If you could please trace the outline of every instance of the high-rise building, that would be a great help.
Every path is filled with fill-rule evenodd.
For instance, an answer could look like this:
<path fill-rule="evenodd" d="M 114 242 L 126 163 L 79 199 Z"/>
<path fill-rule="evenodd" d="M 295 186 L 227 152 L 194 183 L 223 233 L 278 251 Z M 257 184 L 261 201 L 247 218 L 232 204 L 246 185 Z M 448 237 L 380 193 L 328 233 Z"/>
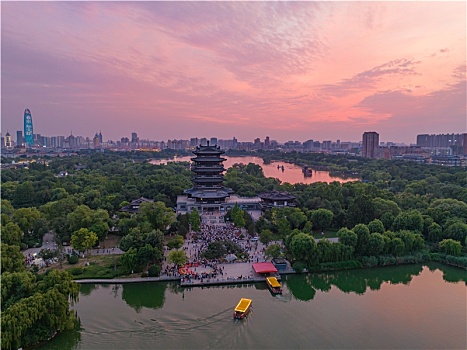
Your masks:
<path fill-rule="evenodd" d="M 138 141 L 137 133 L 136 132 L 132 132 L 131 137 L 131 142 L 133 143 L 137 143 Z"/>
<path fill-rule="evenodd" d="M 31 113 L 29 109 L 25 109 L 24 114 L 24 142 L 25 144 L 30 146 L 34 144 L 33 127 L 33 125 Z"/>
<path fill-rule="evenodd" d="M 467 156 L 467 133 L 464 133 L 463 136 L 463 155 L 466 156 Z"/>
<path fill-rule="evenodd" d="M 376 158 L 378 153 L 379 145 L 379 134 L 375 132 L 366 132 L 363 134 L 362 151 L 362 155 L 363 157 L 372 158 Z"/>
<path fill-rule="evenodd" d="M 462 146 L 463 142 L 463 134 L 456 134 L 423 134 L 417 135 L 417 146 L 425 147 L 430 148 L 440 148 L 444 147 L 449 148 L 458 147 Z"/>
<path fill-rule="evenodd" d="M 21 131 L 16 131 L 17 140 L 16 142 L 17 146 L 22 146 L 24 142 L 23 136 L 23 132 Z"/>
<path fill-rule="evenodd" d="M 7 130 L 6 136 L 5 134 L 4 143 L 5 141 L 4 146 L 7 148 L 12 148 L 13 146 L 13 144 L 11 136 Z"/>
<path fill-rule="evenodd" d="M 94 137 L 92 143 L 93 141 L 93 146 L 95 149 L 99 148 L 100 145 L 99 140 L 99 135 L 96 133 Z"/>

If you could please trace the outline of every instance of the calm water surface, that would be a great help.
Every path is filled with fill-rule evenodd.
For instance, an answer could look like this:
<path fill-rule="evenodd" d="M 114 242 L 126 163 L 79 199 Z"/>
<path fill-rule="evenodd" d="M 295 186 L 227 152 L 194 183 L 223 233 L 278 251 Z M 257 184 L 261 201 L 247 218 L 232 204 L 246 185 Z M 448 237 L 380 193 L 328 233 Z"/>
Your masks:
<path fill-rule="evenodd" d="M 263 283 L 245 285 L 182 289 L 177 283 L 153 283 L 118 285 L 82 285 L 79 302 L 75 306 L 82 323 L 81 330 L 62 334 L 40 349 L 230 349 L 466 349 L 466 274 L 464 270 L 431 264 L 427 266 L 418 265 L 306 275 L 290 275 L 283 278 L 284 295 L 274 297 Z M 253 298 L 253 311 L 245 321 L 232 320 L 233 308 L 241 297 Z"/>
<path fill-rule="evenodd" d="M 292 184 L 301 183 L 305 183 L 307 184 L 317 182 L 324 182 L 329 183 L 335 181 L 342 183 L 353 181 L 357 181 L 360 179 L 352 178 L 348 178 L 334 177 L 330 176 L 328 171 L 313 171 L 312 176 L 305 177 L 301 167 L 291 164 L 283 162 L 272 162 L 269 164 L 264 164 L 262 158 L 256 157 L 231 157 L 223 156 L 227 159 L 224 163 L 224 167 L 227 169 L 236 163 L 242 163 L 244 164 L 253 163 L 261 166 L 266 177 L 273 177 L 285 182 Z M 181 157 L 170 160 L 154 160 L 150 162 L 153 164 L 165 164 L 173 161 L 180 162 L 184 161 L 190 163 L 193 156 L 188 156 L 184 157 Z M 282 166 L 284 166 L 284 171 L 282 171 Z"/>

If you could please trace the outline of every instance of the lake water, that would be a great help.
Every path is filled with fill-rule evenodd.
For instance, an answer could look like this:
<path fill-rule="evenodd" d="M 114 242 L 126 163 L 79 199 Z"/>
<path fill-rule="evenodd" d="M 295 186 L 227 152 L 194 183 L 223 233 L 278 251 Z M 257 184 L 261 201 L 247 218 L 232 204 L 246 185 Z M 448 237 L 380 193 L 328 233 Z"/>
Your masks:
<path fill-rule="evenodd" d="M 152 283 L 117 285 L 82 285 L 79 302 L 75 306 L 82 323 L 82 330 L 63 333 L 40 349 L 235 349 L 466 349 L 466 277 L 465 270 L 434 264 L 416 265 L 316 274 L 284 276 L 282 281 L 284 292 L 283 296 L 273 296 L 264 283 L 184 289 L 176 283 Z M 232 318 L 233 308 L 241 297 L 253 299 L 253 311 L 247 319 L 239 321 Z"/>
<path fill-rule="evenodd" d="M 279 162 L 272 162 L 269 164 L 264 164 L 263 159 L 258 157 L 253 157 L 249 156 L 245 157 L 231 157 L 223 156 L 227 159 L 224 163 L 224 167 L 227 169 L 236 163 L 242 163 L 244 164 L 253 163 L 261 166 L 266 177 L 273 177 L 278 179 L 283 182 L 287 182 L 291 184 L 302 183 L 308 184 L 318 182 L 324 182 L 329 183 L 335 181 L 342 183 L 353 181 L 357 181 L 360 179 L 354 178 L 331 177 L 328 171 L 317 171 L 313 170 L 312 176 L 304 176 L 302 168 L 293 164 L 277 161 Z M 165 164 L 168 162 L 183 162 L 181 161 L 191 162 L 191 158 L 195 156 L 188 156 L 184 157 L 180 157 L 169 160 L 152 160 L 151 164 Z M 282 171 L 282 166 L 284 167 L 284 171 Z"/>

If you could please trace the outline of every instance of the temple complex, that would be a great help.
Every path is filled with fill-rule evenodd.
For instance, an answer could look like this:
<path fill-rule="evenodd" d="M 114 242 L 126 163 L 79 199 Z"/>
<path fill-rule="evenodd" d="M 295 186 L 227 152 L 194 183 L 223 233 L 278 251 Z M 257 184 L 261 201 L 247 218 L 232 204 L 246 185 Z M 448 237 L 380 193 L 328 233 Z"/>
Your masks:
<path fill-rule="evenodd" d="M 259 210 L 259 203 L 260 199 L 256 197 L 252 198 L 243 198 L 235 195 L 233 190 L 223 185 L 224 177 L 223 173 L 226 169 L 224 168 L 223 163 L 226 159 L 221 157 L 224 152 L 216 145 L 209 145 L 208 141 L 206 145 L 201 145 L 197 146 L 193 153 L 196 157 L 191 158 L 192 162 L 191 166 L 193 187 L 184 191 L 184 196 L 177 197 L 177 213 L 182 213 L 191 212 L 195 207 L 200 213 L 209 212 L 225 212 L 230 209 L 236 204 L 245 210 Z"/>
<path fill-rule="evenodd" d="M 224 178 L 223 173 L 225 170 L 223 163 L 226 159 L 220 156 L 225 152 L 221 150 L 219 146 L 210 146 L 208 141 L 207 146 L 197 146 L 193 153 L 197 156 L 191 159 L 193 162 L 190 170 L 194 173 L 192 180 L 194 186 L 191 188 L 184 191 L 188 198 L 194 199 L 197 204 L 209 205 L 213 205 L 215 206 L 224 202 L 226 198 L 230 196 L 233 192 L 233 190 L 223 186 L 223 182 Z"/>
<path fill-rule="evenodd" d="M 190 212 L 195 208 L 200 214 L 207 213 L 220 213 L 221 215 L 231 209 L 237 204 L 241 209 L 249 212 L 253 219 L 258 219 L 262 212 L 268 209 L 284 207 L 292 207 L 296 205 L 294 203 L 295 197 L 285 192 L 272 191 L 264 193 L 257 197 L 240 197 L 234 194 L 233 189 L 223 186 L 225 168 L 222 163 L 227 159 L 220 156 L 225 153 L 216 145 L 210 145 L 208 141 L 206 145 L 201 145 L 197 146 L 193 153 L 196 157 L 191 158 L 192 162 L 191 166 L 193 187 L 185 190 L 183 196 L 178 196 L 176 210 L 177 214 L 182 214 Z"/>

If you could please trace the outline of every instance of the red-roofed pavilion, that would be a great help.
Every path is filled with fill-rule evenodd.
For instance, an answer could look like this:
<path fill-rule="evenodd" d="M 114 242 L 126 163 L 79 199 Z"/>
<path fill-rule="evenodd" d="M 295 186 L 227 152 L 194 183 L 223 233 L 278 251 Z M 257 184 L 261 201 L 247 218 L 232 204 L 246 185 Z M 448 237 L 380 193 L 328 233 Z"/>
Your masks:
<path fill-rule="evenodd" d="M 270 262 L 259 262 L 261 263 L 256 263 L 252 264 L 254 271 L 259 274 L 273 273 L 277 273 L 278 271 L 276 267 Z"/>

